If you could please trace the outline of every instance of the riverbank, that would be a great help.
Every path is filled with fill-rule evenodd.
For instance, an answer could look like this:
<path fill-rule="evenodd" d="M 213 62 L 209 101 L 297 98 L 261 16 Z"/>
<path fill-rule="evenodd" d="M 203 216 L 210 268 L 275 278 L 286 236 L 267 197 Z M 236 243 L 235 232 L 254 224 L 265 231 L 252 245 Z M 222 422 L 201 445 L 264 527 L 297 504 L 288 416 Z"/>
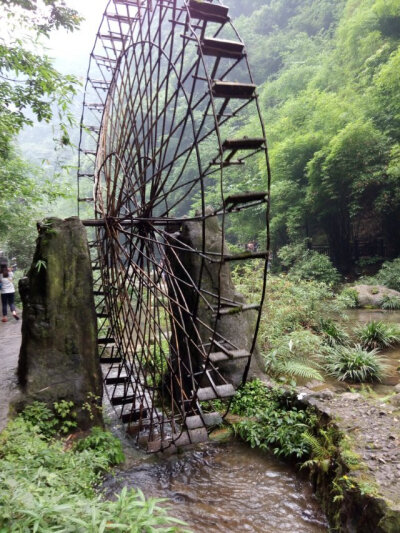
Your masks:
<path fill-rule="evenodd" d="M 400 388 L 398 384 L 387 397 L 377 395 L 372 389 L 361 388 L 361 392 L 343 392 L 337 395 L 328 388 L 313 391 L 307 388 L 298 388 L 298 394 L 303 404 L 315 408 L 325 427 L 329 425 L 335 427 L 340 440 L 337 449 L 337 455 L 332 462 L 328 471 L 315 471 L 314 476 L 316 491 L 333 526 L 337 527 L 339 531 L 349 531 L 363 533 L 396 533 L 400 531 L 400 434 L 399 430 L 400 410 Z"/>

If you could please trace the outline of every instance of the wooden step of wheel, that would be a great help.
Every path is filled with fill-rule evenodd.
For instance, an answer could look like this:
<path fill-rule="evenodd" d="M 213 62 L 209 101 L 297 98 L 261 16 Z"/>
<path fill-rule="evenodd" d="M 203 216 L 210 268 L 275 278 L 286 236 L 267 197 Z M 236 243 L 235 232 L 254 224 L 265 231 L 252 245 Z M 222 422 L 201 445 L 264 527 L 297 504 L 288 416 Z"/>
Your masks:
<path fill-rule="evenodd" d="M 123 23 L 130 24 L 134 22 L 135 21 L 140 20 L 136 17 L 132 17 L 124 15 L 121 15 L 117 13 L 108 14 L 107 12 L 107 16 L 106 14 L 108 20 L 112 20 Z"/>
<path fill-rule="evenodd" d="M 100 359 L 100 363 L 103 364 L 115 364 L 123 362 L 121 357 L 101 357 Z"/>
<path fill-rule="evenodd" d="M 236 261 L 240 260 L 259 259 L 264 259 L 268 258 L 268 252 L 263 251 L 265 252 L 245 252 L 240 254 L 228 255 L 224 255 L 223 257 L 223 261 Z"/>
<path fill-rule="evenodd" d="M 109 317 L 108 313 L 104 312 L 98 312 L 100 313 L 96 313 L 96 317 L 99 318 L 107 318 Z"/>
<path fill-rule="evenodd" d="M 109 32 L 111 33 L 103 34 L 99 34 L 99 38 L 105 40 L 112 41 L 124 41 L 126 37 L 125 36 L 115 32 Z"/>
<path fill-rule="evenodd" d="M 94 198 L 92 197 L 81 197 L 83 198 L 78 198 L 78 202 L 85 202 L 89 203 L 94 201 Z"/>
<path fill-rule="evenodd" d="M 201 42 L 201 50 L 204 55 L 222 58 L 240 58 L 244 56 L 244 43 L 238 42 L 237 41 L 223 40 L 211 38 L 204 38 Z"/>
<path fill-rule="evenodd" d="M 89 109 L 101 110 L 102 111 L 104 107 L 104 105 L 103 103 L 93 102 L 94 103 L 90 102 L 92 103 L 85 103 L 84 106 Z M 84 151 L 83 149 L 82 151 Z"/>
<path fill-rule="evenodd" d="M 158 439 L 151 441 L 147 442 L 147 451 L 153 453 L 161 451 L 170 449 L 174 449 L 178 447 L 182 447 L 187 446 L 193 444 L 198 444 L 209 440 L 208 435 L 207 428 L 201 427 L 184 431 L 180 435 L 179 433 L 171 435 L 171 437 L 167 439 Z"/>
<path fill-rule="evenodd" d="M 227 139 L 223 142 L 222 147 L 224 151 L 231 150 L 235 151 L 242 150 L 256 150 L 262 147 L 265 143 L 265 138 L 249 138 L 245 137 L 240 139 Z"/>
<path fill-rule="evenodd" d="M 102 337 L 104 338 L 99 338 L 97 339 L 97 343 L 100 345 L 110 344 L 114 344 L 115 343 L 115 339 L 111 337 Z"/>
<path fill-rule="evenodd" d="M 131 404 L 134 403 L 137 398 L 132 395 L 128 395 L 130 396 L 117 396 L 113 397 L 110 399 L 110 403 L 115 406 Z"/>
<path fill-rule="evenodd" d="M 120 376 L 118 377 L 109 377 L 104 380 L 106 385 L 114 385 L 125 384 L 130 383 L 130 377 L 128 376 Z"/>
<path fill-rule="evenodd" d="M 238 205 L 242 204 L 258 202 L 266 202 L 268 199 L 268 193 L 263 191 L 259 192 L 246 192 L 230 195 L 224 200 L 224 206 L 232 209 Z"/>
<path fill-rule="evenodd" d="M 210 353 L 210 361 L 213 363 L 217 363 L 223 361 L 231 360 L 236 359 L 247 358 L 251 356 L 251 353 L 246 350 L 230 350 L 229 354 L 222 351 Z"/>
<path fill-rule="evenodd" d="M 239 304 L 235 305 L 222 305 L 219 309 L 215 308 L 213 313 L 213 317 L 220 316 L 232 315 L 251 310 L 259 310 L 260 306 L 257 304 Z"/>
<path fill-rule="evenodd" d="M 241 83 L 220 81 L 214 80 L 212 83 L 212 93 L 214 97 L 221 98 L 229 99 L 233 98 L 240 99 L 250 99 L 255 95 L 256 85 L 252 84 L 245 84 Z"/>
<path fill-rule="evenodd" d="M 139 7 L 143 6 L 143 0 L 113 0 L 114 4 L 118 4 L 126 6 L 130 6 Z"/>
<path fill-rule="evenodd" d="M 229 7 L 217 4 L 212 4 L 208 1 L 196 0 L 189 0 L 188 6 L 190 17 L 208 22 L 215 22 L 219 23 L 224 24 L 229 21 Z"/>
<path fill-rule="evenodd" d="M 95 61 L 111 65 L 115 64 L 117 61 L 116 59 L 110 58 L 106 56 L 102 56 L 94 54 L 92 54 L 92 57 Z"/>
<path fill-rule="evenodd" d="M 94 174 L 92 173 L 78 173 L 78 178 L 83 178 L 83 177 L 87 178 L 89 177 L 93 179 L 94 179 Z"/>
<path fill-rule="evenodd" d="M 225 384 L 223 385 L 219 385 L 214 388 L 212 387 L 206 387 L 198 389 L 197 396 L 199 401 L 204 401 L 211 400 L 219 398 L 226 398 L 231 397 L 235 395 L 235 390 L 232 384 Z"/>
<path fill-rule="evenodd" d="M 93 292 L 93 296 L 100 296 L 104 297 L 105 295 L 104 291 L 100 291 L 94 290 Z"/>
<path fill-rule="evenodd" d="M 201 416 L 197 415 L 186 417 L 185 422 L 186 427 L 190 430 L 198 428 L 214 426 L 222 424 L 223 420 L 219 412 L 214 412 L 212 413 L 206 413 Z"/>
<path fill-rule="evenodd" d="M 120 417 L 123 423 L 127 423 L 136 422 L 139 420 L 148 418 L 147 417 L 147 413 L 148 413 L 147 409 L 134 409 L 129 412 L 125 413 L 123 413 Z"/>

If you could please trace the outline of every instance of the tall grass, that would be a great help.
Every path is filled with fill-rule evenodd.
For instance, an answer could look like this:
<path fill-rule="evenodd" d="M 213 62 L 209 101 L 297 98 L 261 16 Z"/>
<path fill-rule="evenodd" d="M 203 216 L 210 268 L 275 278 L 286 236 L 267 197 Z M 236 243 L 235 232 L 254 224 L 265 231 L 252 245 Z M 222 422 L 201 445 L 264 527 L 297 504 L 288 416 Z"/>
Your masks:
<path fill-rule="evenodd" d="M 139 491 L 125 489 L 112 501 L 106 501 L 96 494 L 95 488 L 104 473 L 108 471 L 112 460 L 105 447 L 117 448 L 112 441 L 113 437 L 98 430 L 88 442 L 80 445 L 81 451 L 73 449 L 66 449 L 64 442 L 43 437 L 37 426 L 19 416 L 8 425 L 6 429 L 0 436 L 0 532 L 33 532 L 48 533 L 53 532 L 74 533 L 127 532 L 134 533 L 154 531 L 168 533 L 182 531 L 181 522 L 168 516 L 165 507 L 160 506 L 161 500 L 148 499 Z"/>
<path fill-rule="evenodd" d="M 386 366 L 380 357 L 376 348 L 370 351 L 364 349 L 361 345 L 356 345 L 351 347 L 345 346 L 340 346 L 333 349 L 326 358 L 326 371 L 340 381 L 347 381 L 357 383 L 380 381 L 385 374 Z"/>
<path fill-rule="evenodd" d="M 362 347 L 366 349 L 380 349 L 389 347 L 400 342 L 400 328 L 397 326 L 392 324 L 388 324 L 381 321 L 371 321 L 355 330 L 355 332 Z"/>
<path fill-rule="evenodd" d="M 294 281 L 283 275 L 268 277 L 266 298 L 261 319 L 259 335 L 259 343 L 265 362 L 267 372 L 274 377 L 291 381 L 315 379 L 323 380 L 319 361 L 326 351 L 326 347 L 333 339 L 345 341 L 345 334 L 341 328 L 340 322 L 344 319 L 347 300 L 335 294 L 329 285 L 320 282 L 300 280 Z M 262 270 L 253 264 L 246 268 L 238 267 L 233 275 L 236 288 L 251 302 L 255 302 L 260 295 Z"/>

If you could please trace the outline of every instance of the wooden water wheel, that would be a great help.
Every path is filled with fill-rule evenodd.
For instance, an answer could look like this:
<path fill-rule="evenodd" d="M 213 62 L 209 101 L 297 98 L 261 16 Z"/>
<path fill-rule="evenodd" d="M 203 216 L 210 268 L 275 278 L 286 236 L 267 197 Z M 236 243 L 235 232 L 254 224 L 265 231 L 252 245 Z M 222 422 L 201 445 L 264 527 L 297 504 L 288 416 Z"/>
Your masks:
<path fill-rule="evenodd" d="M 230 265 L 253 260 L 261 261 L 265 280 L 268 252 L 268 207 L 269 171 L 264 126 L 261 118 L 256 88 L 249 69 L 245 47 L 230 20 L 228 8 L 221 3 L 195 0 L 111 0 L 107 5 L 90 59 L 83 111 L 79 153 L 78 200 L 93 207 L 93 216 L 84 222 L 93 228 L 93 255 L 94 289 L 99 325 L 99 351 L 109 397 L 131 434 L 151 452 L 207 440 L 209 429 L 221 422 L 221 416 L 212 406 L 216 399 L 228 404 L 239 383 L 228 380 L 223 366 L 233 361 L 243 383 L 246 379 L 255 345 L 264 289 L 257 303 L 248 304 L 236 295 L 230 279 Z M 265 242 L 261 249 L 231 253 L 227 231 L 246 217 L 249 209 L 255 211 L 265 230 Z M 230 176 L 254 171 L 255 163 L 265 169 L 264 190 L 248 190 Z M 251 334 L 234 343 L 228 334 L 235 325 L 240 326 L 246 313 L 252 313 Z M 251 114 L 253 121 L 251 136 L 234 135 Z"/>

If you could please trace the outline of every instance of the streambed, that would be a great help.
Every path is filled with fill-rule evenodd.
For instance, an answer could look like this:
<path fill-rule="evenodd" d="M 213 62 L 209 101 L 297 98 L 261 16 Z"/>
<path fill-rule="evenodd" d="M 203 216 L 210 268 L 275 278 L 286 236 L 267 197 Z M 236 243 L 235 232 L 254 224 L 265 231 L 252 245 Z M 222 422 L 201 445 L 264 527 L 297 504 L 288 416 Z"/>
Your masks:
<path fill-rule="evenodd" d="M 170 498 L 171 514 L 186 521 L 194 533 L 237 533 L 241 532 L 260 533 L 319 533 L 328 531 L 327 521 L 313 494 L 311 484 L 305 480 L 300 479 L 294 468 L 282 462 L 271 454 L 250 449 L 247 445 L 239 442 L 208 443 L 178 455 L 156 457 L 138 458 L 124 470 L 109 478 L 104 485 L 105 494 L 110 497 L 124 487 L 139 488 L 148 496 Z"/>

